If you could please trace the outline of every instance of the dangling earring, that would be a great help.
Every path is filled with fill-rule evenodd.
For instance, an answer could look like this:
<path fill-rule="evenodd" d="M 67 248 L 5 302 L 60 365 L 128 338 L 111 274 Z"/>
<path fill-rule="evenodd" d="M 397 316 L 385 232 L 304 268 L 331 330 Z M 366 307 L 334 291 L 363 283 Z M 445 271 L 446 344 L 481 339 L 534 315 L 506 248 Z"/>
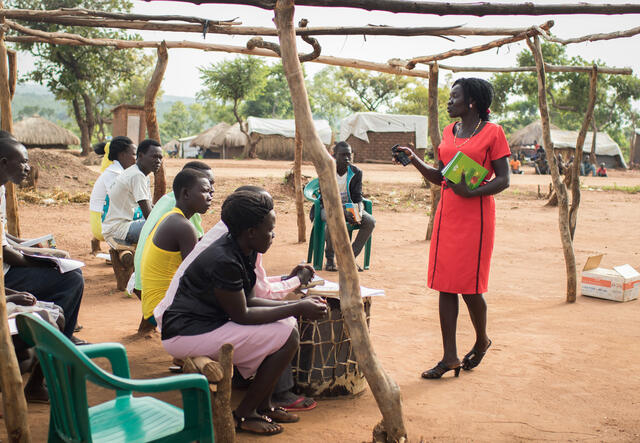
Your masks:
<path fill-rule="evenodd" d="M 472 104 L 469 104 L 469 107 L 470 109 L 474 107 L 473 106 Z"/>

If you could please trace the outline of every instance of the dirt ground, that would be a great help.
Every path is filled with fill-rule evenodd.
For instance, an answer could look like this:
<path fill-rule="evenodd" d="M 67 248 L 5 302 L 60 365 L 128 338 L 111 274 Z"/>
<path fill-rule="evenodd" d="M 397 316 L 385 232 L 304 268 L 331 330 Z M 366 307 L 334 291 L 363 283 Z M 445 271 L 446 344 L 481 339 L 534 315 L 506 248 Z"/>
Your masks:
<path fill-rule="evenodd" d="M 549 176 L 535 176 L 529 168 L 523 176 L 512 176 L 512 187 L 497 197 L 497 226 L 489 293 L 489 333 L 494 343 L 479 368 L 454 378 L 448 374 L 441 380 L 422 380 L 419 373 L 435 364 L 442 356 L 436 292 L 426 288 L 428 243 L 424 239 L 428 218 L 420 176 L 412 169 L 389 165 L 363 164 L 365 193 L 372 194 L 377 225 L 374 233 L 371 269 L 359 275 L 362 285 L 386 290 L 386 297 L 373 299 L 371 334 L 378 358 L 402 390 L 405 421 L 411 441 L 532 441 L 640 441 L 640 397 L 638 371 L 640 364 L 640 300 L 623 304 L 579 296 L 575 304 L 565 304 L 565 270 L 559 236 L 557 209 L 546 208 L 536 192 L 548 190 Z M 116 341 L 126 345 L 134 378 L 166 377 L 171 359 L 162 348 L 159 337 L 146 339 L 133 336 L 141 314 L 139 301 L 116 291 L 112 268 L 90 255 L 88 203 L 45 206 L 21 203 L 20 222 L 26 237 L 54 232 L 58 247 L 69 250 L 75 258 L 85 261 L 85 293 L 80 315 L 81 337 L 92 342 Z M 639 270 L 640 195 L 602 187 L 640 186 L 640 173 L 613 171 L 609 179 L 586 178 L 575 241 L 576 260 L 580 268 L 590 254 L 605 252 L 604 266 L 628 263 Z M 306 257 L 307 244 L 297 244 L 295 208 L 282 180 L 291 163 L 258 161 L 210 161 L 217 178 L 213 208 L 204 218 L 205 227 L 210 227 L 219 219 L 219 208 L 225 196 L 240 184 L 262 184 L 274 194 L 278 216 L 275 243 L 264 259 L 270 274 L 281 274 Z M 314 411 L 301 413 L 301 422 L 286 426 L 285 432 L 268 440 L 275 442 L 370 442 L 371 430 L 381 417 L 370 390 L 355 398 L 322 400 Z M 35 442 L 46 441 L 49 406 L 31 404 L 28 411 Z M 459 355 L 464 355 L 473 344 L 473 330 L 463 303 L 458 328 Z M 91 386 L 91 404 L 103 401 L 111 394 Z M 173 177 L 184 161 L 168 160 L 168 176 Z M 239 442 L 266 441 L 239 433 Z M 159 397 L 180 405 L 177 393 Z M 335 281 L 338 275 L 321 271 L 321 276 Z M 306 164 L 303 173 L 315 177 L 312 166 Z M 7 437 L 3 425 L 0 438 Z"/>

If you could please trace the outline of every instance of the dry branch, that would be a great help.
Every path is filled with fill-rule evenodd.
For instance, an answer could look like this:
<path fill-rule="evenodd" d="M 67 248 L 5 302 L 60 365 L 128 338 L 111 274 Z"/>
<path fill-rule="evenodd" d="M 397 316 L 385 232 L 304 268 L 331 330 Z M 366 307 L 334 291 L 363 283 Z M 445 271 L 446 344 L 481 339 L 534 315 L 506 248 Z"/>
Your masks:
<path fill-rule="evenodd" d="M 608 33 L 601 33 L 591 34 L 580 37 L 571 38 L 567 39 L 563 39 L 549 35 L 547 32 L 540 32 L 541 37 L 548 41 L 565 45 L 569 44 L 587 42 L 587 41 L 591 42 L 621 38 L 630 37 L 640 34 L 640 27 L 635 27 L 624 31 L 619 31 Z"/>
<path fill-rule="evenodd" d="M 166 44 L 163 41 L 157 50 L 157 62 L 154 72 L 146 89 L 144 105 L 145 113 L 146 125 L 149 138 L 153 139 L 161 143 L 159 128 L 156 113 L 156 98 L 160 88 L 168 62 L 168 52 Z M 161 164 L 160 168 L 154 175 L 154 190 L 153 203 L 157 202 L 166 192 L 166 180 L 164 164 Z"/>
<path fill-rule="evenodd" d="M 440 69 L 448 70 L 454 72 L 537 72 L 537 68 L 534 66 L 512 67 L 489 67 L 459 66 L 455 66 L 439 64 Z M 590 73 L 593 67 L 589 66 L 579 66 L 553 65 L 545 63 L 545 72 L 579 72 Z M 598 73 L 620 75 L 632 75 L 634 71 L 630 68 L 598 68 Z"/>
<path fill-rule="evenodd" d="M 542 52 L 539 37 L 535 35 L 532 43 L 528 38 L 526 41 L 530 48 L 536 62 L 538 82 L 538 97 L 543 133 L 543 144 L 550 170 L 554 189 L 558 199 L 559 225 L 560 234 L 565 261 L 567 277 L 567 289 L 566 302 L 575 302 L 577 288 L 575 255 L 569 227 L 569 218 L 568 199 L 566 187 L 561 179 L 550 133 L 550 123 L 547 100 L 546 77 Z"/>
<path fill-rule="evenodd" d="M 548 30 L 553 25 L 553 21 L 550 21 L 539 27 L 532 27 L 527 30 L 526 31 L 516 35 L 496 40 L 483 44 L 471 47 L 460 49 L 455 49 L 443 52 L 435 55 L 418 57 L 413 58 L 406 63 L 406 68 L 413 69 L 417 63 L 427 63 L 449 58 L 458 56 L 462 56 L 485 51 L 508 44 L 523 40 L 539 33 L 538 29 Z"/>
<path fill-rule="evenodd" d="M 279 32 L 283 66 L 290 89 L 297 128 L 305 148 L 309 150 L 318 174 L 327 216 L 327 221 L 336 254 L 340 272 L 339 277 L 341 307 L 358 363 L 366 378 L 382 414 L 388 441 L 404 441 L 406 437 L 406 430 L 403 422 L 400 392 L 396 383 L 385 373 L 376 356 L 368 332 L 355 260 L 348 236 L 336 179 L 335 164 L 319 138 L 314 126 L 301 66 L 298 59 L 293 24 L 294 0 L 279 0 L 275 12 L 275 22 Z"/>
<path fill-rule="evenodd" d="M 17 55 L 16 51 L 12 50 L 7 50 L 8 63 L 9 89 L 11 99 L 13 99 L 15 93 L 17 82 Z"/>
<path fill-rule="evenodd" d="M 542 5 L 535 2 L 517 3 L 512 4 L 488 2 L 462 3 L 395 0 L 296 0 L 296 4 L 300 6 L 343 7 L 399 13 L 410 13 L 444 15 L 466 15 L 475 16 L 498 15 L 537 15 L 592 14 L 606 15 L 623 14 L 640 14 L 640 4 L 601 4 L 579 3 L 561 3 L 546 5 Z M 242 4 L 270 10 L 274 9 L 276 5 L 276 0 L 177 0 L 185 3 L 204 4 Z"/>
<path fill-rule="evenodd" d="M 243 35 L 262 36 L 277 36 L 276 28 L 249 26 L 236 26 L 240 23 L 231 20 L 223 21 L 184 16 L 159 16 L 119 13 L 112 13 L 83 9 L 36 10 L 12 9 L 0 11 L 0 15 L 8 19 L 42 23 L 42 22 L 70 26 L 101 27 L 172 32 L 191 32 L 201 34 L 205 31 L 209 34 Z M 370 25 L 354 27 L 298 27 L 295 31 L 297 35 L 377 35 L 400 36 L 429 36 L 464 35 L 487 36 L 516 35 L 526 31 L 526 28 L 484 28 L 466 27 L 459 25 L 443 27 L 396 27 L 380 25 Z M 173 21 L 174 23 L 158 23 L 161 21 Z M 176 23 L 181 21 L 190 23 Z"/>
<path fill-rule="evenodd" d="M 593 116 L 596 100 L 596 96 L 598 67 L 594 65 L 590 74 L 590 80 L 589 99 L 584 119 L 580 130 L 578 136 L 574 155 L 574 159 L 571 170 L 566 172 L 571 175 L 572 179 L 571 184 L 571 206 L 569 210 L 569 228 L 572 240 L 574 239 L 577 222 L 577 216 L 581 198 L 580 183 L 580 167 L 582 162 L 583 152 L 583 147 L 587 132 Z"/>
<path fill-rule="evenodd" d="M 158 48 L 162 42 L 154 41 L 137 41 L 106 39 L 85 39 L 88 43 L 82 43 L 76 39 L 69 38 L 29 35 L 31 36 L 7 36 L 5 41 L 21 43 L 39 43 L 77 45 L 110 46 L 120 49 L 145 48 Z M 428 72 L 421 70 L 411 70 L 390 66 L 384 63 L 377 63 L 368 61 L 327 56 L 320 56 L 310 62 L 339 66 L 349 67 L 412 77 L 428 78 Z M 274 52 L 264 49 L 256 49 L 250 50 L 245 47 L 186 41 L 171 41 L 166 43 L 168 49 L 186 48 L 220 52 L 236 53 L 259 56 L 278 57 Z"/>
<path fill-rule="evenodd" d="M 428 125 L 429 137 L 432 145 L 434 156 L 434 162 L 433 167 L 439 168 L 439 158 L 437 149 L 441 141 L 438 114 L 438 80 L 439 72 L 438 63 L 436 62 L 430 65 L 430 73 L 428 89 Z M 431 199 L 429 220 L 425 240 L 430 240 L 432 236 L 436 210 L 440 199 L 441 193 L 440 187 L 432 183 L 428 182 Z"/>

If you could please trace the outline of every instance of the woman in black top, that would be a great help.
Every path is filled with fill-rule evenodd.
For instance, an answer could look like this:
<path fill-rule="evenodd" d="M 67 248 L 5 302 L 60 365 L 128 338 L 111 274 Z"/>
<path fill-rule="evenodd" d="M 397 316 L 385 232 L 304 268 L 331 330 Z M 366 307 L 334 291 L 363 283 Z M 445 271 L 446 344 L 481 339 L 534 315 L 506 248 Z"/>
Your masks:
<path fill-rule="evenodd" d="M 221 217 L 230 232 L 215 241 L 190 264 L 182 277 L 173 302 L 163 316 L 162 338 L 165 349 L 176 358 L 204 355 L 216 358 L 221 346 L 226 343 L 234 344 L 234 364 L 244 378 L 255 377 L 244 398 L 234 413 L 239 429 L 251 432 L 270 435 L 282 432 L 282 427 L 273 421 L 283 423 L 297 421 L 299 417 L 271 405 L 271 395 L 278 378 L 298 349 L 299 339 L 294 316 L 300 315 L 312 319 L 320 318 L 327 313 L 326 302 L 319 298 L 312 297 L 297 301 L 277 301 L 254 297 L 253 288 L 256 282 L 255 267 L 256 253 L 266 253 L 274 239 L 275 214 L 271 197 L 262 193 L 239 191 L 230 195 L 223 203 Z"/>

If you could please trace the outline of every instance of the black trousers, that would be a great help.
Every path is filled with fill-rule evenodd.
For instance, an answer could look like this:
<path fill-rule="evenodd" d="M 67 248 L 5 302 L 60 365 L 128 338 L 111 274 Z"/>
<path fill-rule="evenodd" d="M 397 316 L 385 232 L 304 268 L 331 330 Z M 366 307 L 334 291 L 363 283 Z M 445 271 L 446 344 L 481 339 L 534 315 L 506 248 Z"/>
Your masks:
<path fill-rule="evenodd" d="M 32 267 L 16 267 L 12 266 L 4 276 L 6 287 L 17 291 L 29 292 L 40 301 L 52 302 L 63 309 L 65 318 L 65 328 L 62 332 L 68 337 L 71 337 L 76 325 L 84 287 L 84 280 L 80 268 L 66 273 L 60 273 L 56 268 Z"/>

